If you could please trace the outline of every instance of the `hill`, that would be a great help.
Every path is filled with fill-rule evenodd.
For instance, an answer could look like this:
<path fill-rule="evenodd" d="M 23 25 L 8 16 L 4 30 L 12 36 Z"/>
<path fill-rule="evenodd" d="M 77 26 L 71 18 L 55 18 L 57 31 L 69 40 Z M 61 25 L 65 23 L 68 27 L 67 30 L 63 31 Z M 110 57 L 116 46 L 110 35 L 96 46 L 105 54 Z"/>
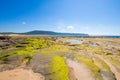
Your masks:
<path fill-rule="evenodd" d="M 88 34 L 80 33 L 63 33 L 50 31 L 36 30 L 32 31 L 22 33 L 8 32 L 4 32 L 0 33 L 1 34 L 18 34 L 31 35 L 44 35 L 57 36 L 90 36 Z"/>
<path fill-rule="evenodd" d="M 88 34 L 78 33 L 62 33 L 50 31 L 45 31 L 35 30 L 33 31 L 32 31 L 24 33 L 22 34 L 33 35 L 50 35 L 63 36 L 90 36 Z"/>

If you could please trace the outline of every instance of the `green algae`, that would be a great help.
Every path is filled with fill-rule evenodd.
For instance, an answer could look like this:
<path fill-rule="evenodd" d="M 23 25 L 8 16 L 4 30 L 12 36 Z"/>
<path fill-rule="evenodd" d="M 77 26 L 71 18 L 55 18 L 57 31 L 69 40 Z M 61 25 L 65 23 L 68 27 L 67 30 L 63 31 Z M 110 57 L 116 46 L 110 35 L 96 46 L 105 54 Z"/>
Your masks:
<path fill-rule="evenodd" d="M 36 50 L 39 49 L 44 48 L 53 44 L 51 42 L 47 40 L 42 40 L 44 39 L 40 40 L 42 39 L 30 39 L 28 40 L 29 44 L 27 45 L 26 46 L 26 47 L 22 49 L 8 53 L 5 53 L 0 55 L 0 59 L 9 57 L 10 56 L 17 55 L 21 55 L 25 58 L 30 58 L 30 59 L 35 55 L 37 54 Z M 19 46 L 21 46 L 21 44 L 16 44 Z"/>
<path fill-rule="evenodd" d="M 111 71 L 109 66 L 103 61 L 97 57 L 93 57 L 95 58 L 93 59 L 95 64 L 98 66 L 99 66 L 100 69 L 107 71 Z"/>
<path fill-rule="evenodd" d="M 40 50 L 41 53 L 45 54 L 56 53 L 60 53 L 58 52 L 62 53 L 66 52 L 70 52 L 70 50 L 68 49 L 69 48 L 63 45 L 54 45 L 50 46 L 50 47 L 46 49 Z"/>
<path fill-rule="evenodd" d="M 66 61 L 63 57 L 57 56 L 56 55 L 53 59 L 52 66 L 52 72 L 54 73 L 53 76 L 53 80 L 70 80 L 69 77 L 69 70 L 66 64 Z"/>
<path fill-rule="evenodd" d="M 120 59 L 119 61 L 120 57 L 120 56 L 113 56 L 109 55 L 111 56 L 106 56 L 107 60 L 111 62 L 110 63 L 116 66 L 116 67 L 120 67 Z"/>
<path fill-rule="evenodd" d="M 79 46 L 79 49 L 86 51 L 90 53 L 97 54 L 106 55 L 107 53 L 104 49 L 98 46 L 89 46 L 85 44 L 83 44 Z"/>

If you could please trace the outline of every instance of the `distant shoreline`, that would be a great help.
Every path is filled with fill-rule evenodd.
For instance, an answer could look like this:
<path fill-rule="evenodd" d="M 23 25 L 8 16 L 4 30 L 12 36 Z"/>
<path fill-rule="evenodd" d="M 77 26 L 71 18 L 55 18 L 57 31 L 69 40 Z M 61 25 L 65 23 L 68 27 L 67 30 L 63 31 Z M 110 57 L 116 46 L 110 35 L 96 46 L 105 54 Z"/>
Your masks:
<path fill-rule="evenodd" d="M 33 34 L 35 35 L 25 34 L 0 34 L 0 36 L 23 36 L 36 37 L 76 37 L 89 38 L 120 38 L 120 36 L 111 36 L 113 35 L 109 36 L 87 36 L 73 35 L 39 35 Z"/>

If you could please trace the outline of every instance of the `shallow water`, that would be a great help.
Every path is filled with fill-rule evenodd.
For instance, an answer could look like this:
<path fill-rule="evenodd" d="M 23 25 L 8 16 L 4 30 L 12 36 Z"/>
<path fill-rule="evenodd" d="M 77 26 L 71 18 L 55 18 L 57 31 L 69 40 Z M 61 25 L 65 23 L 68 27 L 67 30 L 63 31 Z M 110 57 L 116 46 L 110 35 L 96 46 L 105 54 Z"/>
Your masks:
<path fill-rule="evenodd" d="M 70 44 L 82 44 L 84 42 L 81 40 L 69 40 Z"/>
<path fill-rule="evenodd" d="M 89 44 L 89 46 L 98 46 L 98 44 L 92 43 L 93 44 Z"/>

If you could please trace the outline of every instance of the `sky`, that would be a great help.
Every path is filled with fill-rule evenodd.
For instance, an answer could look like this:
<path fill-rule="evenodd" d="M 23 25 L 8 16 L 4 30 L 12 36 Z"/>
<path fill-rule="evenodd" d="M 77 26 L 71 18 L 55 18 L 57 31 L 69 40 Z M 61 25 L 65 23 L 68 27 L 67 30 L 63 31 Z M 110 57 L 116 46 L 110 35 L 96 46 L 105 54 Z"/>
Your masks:
<path fill-rule="evenodd" d="M 74 33 L 86 33 L 92 35 L 120 35 L 120 0 L 0 0 L 0 32 L 25 32 L 35 30 L 43 30 L 59 32 Z"/>

